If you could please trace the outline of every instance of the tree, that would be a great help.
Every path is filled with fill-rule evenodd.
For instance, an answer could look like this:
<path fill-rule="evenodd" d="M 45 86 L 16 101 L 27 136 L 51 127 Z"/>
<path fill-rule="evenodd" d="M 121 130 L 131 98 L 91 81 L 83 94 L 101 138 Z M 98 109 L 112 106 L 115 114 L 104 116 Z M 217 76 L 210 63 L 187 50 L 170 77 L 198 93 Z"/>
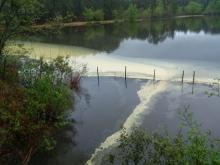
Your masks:
<path fill-rule="evenodd" d="M 131 4 L 125 12 L 125 18 L 129 20 L 130 21 L 136 21 L 134 20 L 138 19 L 138 9 L 136 5 Z"/>
<path fill-rule="evenodd" d="M 154 16 L 159 17 L 165 17 L 166 15 L 164 8 L 165 5 L 164 4 L 162 0 L 160 0 L 156 7 L 154 11 Z"/>
<path fill-rule="evenodd" d="M 220 0 L 214 0 L 210 1 L 205 11 L 205 14 L 220 14 Z"/>
<path fill-rule="evenodd" d="M 84 19 L 87 21 L 92 21 L 94 18 L 94 14 L 92 9 L 88 8 L 87 7 L 83 13 Z"/>
<path fill-rule="evenodd" d="M 104 19 L 104 14 L 103 10 L 99 9 L 95 11 L 94 12 L 94 20 L 97 21 L 103 21 Z"/>
<path fill-rule="evenodd" d="M 192 1 L 190 1 L 188 5 L 187 5 L 185 9 L 188 15 L 189 14 L 200 14 L 202 11 L 202 5 L 196 2 Z"/>
<path fill-rule="evenodd" d="M 36 17 L 38 7 L 38 3 L 37 0 L 0 0 L 0 24 L 2 28 L 0 32 L 0 60 L 1 60 L 3 55 L 3 51 L 7 41 L 18 33 L 22 31 L 27 25 L 30 25 Z"/>
<path fill-rule="evenodd" d="M 148 9 L 144 9 L 141 14 L 141 18 L 144 19 L 151 17 L 150 16 L 150 10 Z"/>
<path fill-rule="evenodd" d="M 22 57 L 22 63 L 19 57 L 8 56 L 13 60 L 8 62 L 8 75 L 5 81 L 0 80 L 0 157 L 0 162 L 3 164 L 16 164 L 14 162 L 22 164 L 27 165 L 31 158 L 37 151 L 52 150 L 55 146 L 56 143 L 54 135 L 58 130 L 71 123 L 68 117 L 68 113 L 72 106 L 72 94 L 68 86 L 70 85 L 71 89 L 76 89 L 73 87 L 77 87 L 75 83 L 79 83 L 79 77 L 84 71 L 77 67 L 73 69 L 69 66 L 68 59 L 60 57 L 50 62 L 45 62 L 42 60 L 34 60 Z M 11 81 L 11 77 L 15 77 L 14 81 Z M 16 68 L 12 68 L 12 66 L 17 66 Z M 74 79 L 76 75 L 77 79 Z"/>

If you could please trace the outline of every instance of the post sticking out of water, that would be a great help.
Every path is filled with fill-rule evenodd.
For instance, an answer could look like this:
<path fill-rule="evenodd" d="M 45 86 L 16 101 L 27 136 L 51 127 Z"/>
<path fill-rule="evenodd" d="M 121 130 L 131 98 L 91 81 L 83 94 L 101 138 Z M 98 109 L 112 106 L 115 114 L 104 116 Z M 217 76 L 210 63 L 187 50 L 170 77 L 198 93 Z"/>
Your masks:
<path fill-rule="evenodd" d="M 125 81 L 127 78 L 127 67 L 125 65 Z"/>
<path fill-rule="evenodd" d="M 195 83 L 195 71 L 193 71 L 193 86 Z"/>
<path fill-rule="evenodd" d="M 153 81 L 157 80 L 156 79 L 156 73 L 154 68 L 154 72 Z"/>
<path fill-rule="evenodd" d="M 125 65 L 125 85 L 127 89 L 127 67 Z"/>
<path fill-rule="evenodd" d="M 218 94 L 220 97 L 220 79 L 218 79 Z"/>
<path fill-rule="evenodd" d="M 99 69 L 97 65 L 97 75 L 98 83 L 98 87 L 100 85 L 99 74 Z"/>
<path fill-rule="evenodd" d="M 195 80 L 195 71 L 193 71 L 193 77 L 192 90 L 192 94 L 194 94 L 194 90 Z"/>
<path fill-rule="evenodd" d="M 194 93 L 194 85 L 192 85 L 192 96 Z"/>
<path fill-rule="evenodd" d="M 184 71 L 183 69 L 182 76 L 182 85 L 184 82 Z"/>

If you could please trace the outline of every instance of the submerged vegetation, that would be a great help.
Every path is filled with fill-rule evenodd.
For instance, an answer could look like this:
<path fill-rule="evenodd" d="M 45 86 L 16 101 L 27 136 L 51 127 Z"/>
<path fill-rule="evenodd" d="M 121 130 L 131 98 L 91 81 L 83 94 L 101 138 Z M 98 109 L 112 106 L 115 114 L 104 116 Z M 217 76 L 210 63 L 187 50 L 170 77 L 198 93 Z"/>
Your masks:
<path fill-rule="evenodd" d="M 136 165 L 183 165 L 220 165 L 220 144 L 219 140 L 213 138 L 210 131 L 204 132 L 201 127 L 201 125 L 193 119 L 192 113 L 188 113 L 188 108 L 185 108 L 184 112 L 180 112 L 181 125 L 178 133 L 174 136 L 169 135 L 165 130 L 164 133 L 154 132 L 156 133 L 149 133 L 144 130 L 135 128 L 130 135 L 125 129 L 122 130 L 121 135 L 119 142 L 118 151 L 116 151 L 116 154 L 111 154 L 108 161 L 111 164 L 117 163 L 115 164 Z"/>

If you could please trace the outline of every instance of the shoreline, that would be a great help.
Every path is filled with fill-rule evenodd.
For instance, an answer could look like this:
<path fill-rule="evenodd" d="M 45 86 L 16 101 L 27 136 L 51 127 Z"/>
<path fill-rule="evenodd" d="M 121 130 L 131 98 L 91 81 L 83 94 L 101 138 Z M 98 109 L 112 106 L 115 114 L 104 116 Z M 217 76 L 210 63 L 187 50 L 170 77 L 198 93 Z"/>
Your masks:
<path fill-rule="evenodd" d="M 69 55 L 71 62 L 78 62 L 82 64 L 87 64 L 88 74 L 89 77 L 97 77 L 97 66 L 99 66 L 99 71 L 100 77 L 107 77 L 111 76 L 116 77 L 124 77 L 124 66 L 127 66 L 127 70 L 126 77 L 130 78 L 153 79 L 153 71 L 156 70 L 156 80 L 166 80 L 178 83 L 182 81 L 182 70 L 185 69 L 184 82 L 192 83 L 193 79 L 193 75 L 191 73 L 192 70 L 196 70 L 195 83 L 200 83 L 211 84 L 216 82 L 215 78 L 219 77 L 216 67 L 212 68 L 212 75 L 208 74 L 204 67 L 213 64 L 215 67 L 214 62 L 195 65 L 195 62 L 192 60 L 190 64 L 189 61 L 171 60 L 162 61 L 159 59 L 149 58 L 137 58 L 135 59 L 127 57 L 115 56 L 114 55 L 110 56 L 104 53 L 100 53 L 94 50 L 80 47 L 60 45 L 54 44 L 45 44 L 32 42 L 30 43 L 25 43 L 23 47 L 33 51 L 29 55 L 33 58 L 38 58 L 44 56 L 46 60 L 50 60 L 59 56 L 65 56 Z M 147 62 L 139 62 L 144 61 L 147 59 Z M 114 67 L 111 66 L 114 64 Z"/>
<path fill-rule="evenodd" d="M 214 79 L 209 79 L 206 81 L 201 79 L 197 79 L 193 85 L 193 81 L 189 78 L 184 79 L 184 81 L 182 84 L 182 80 L 179 78 L 171 80 L 167 79 L 168 80 L 163 79 L 159 79 L 153 80 L 153 74 L 151 75 L 147 75 L 146 73 L 146 77 L 136 76 L 128 76 L 127 75 L 126 80 L 131 80 L 148 81 L 152 81 L 152 83 L 160 82 L 164 82 L 169 83 L 176 85 L 182 85 L 180 86 L 187 85 L 191 85 L 195 86 L 198 85 L 209 86 L 213 86 L 213 87 L 218 84 L 217 83 Z M 123 72 L 119 72 L 122 74 L 120 75 L 103 75 L 99 76 L 99 80 L 103 78 L 112 78 L 125 79 L 125 77 L 123 77 Z M 91 71 L 88 75 L 81 77 L 84 78 L 96 78 L 98 77 L 94 75 L 94 73 L 91 75 L 90 76 Z"/>
<path fill-rule="evenodd" d="M 49 22 L 43 24 L 35 25 L 31 26 L 35 29 L 46 29 L 55 27 L 59 26 L 64 27 L 78 27 L 92 25 L 102 25 L 118 23 L 129 22 L 129 21 L 122 19 L 124 20 L 112 20 L 94 21 L 79 21 L 69 22 L 63 23 Z M 210 16 L 201 14 L 199 15 L 184 15 L 169 17 L 154 18 L 140 19 L 135 20 L 134 22 L 140 22 L 149 21 L 162 20 L 173 19 L 190 18 L 203 17 Z"/>

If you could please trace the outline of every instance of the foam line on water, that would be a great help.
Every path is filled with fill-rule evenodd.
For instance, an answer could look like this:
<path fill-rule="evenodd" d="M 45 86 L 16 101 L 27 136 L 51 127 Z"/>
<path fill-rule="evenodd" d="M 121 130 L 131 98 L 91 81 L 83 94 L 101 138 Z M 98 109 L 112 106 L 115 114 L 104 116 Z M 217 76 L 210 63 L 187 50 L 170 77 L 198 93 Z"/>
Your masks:
<path fill-rule="evenodd" d="M 156 72 L 156 80 L 164 80 L 181 81 L 182 71 L 185 70 L 184 81 L 192 81 L 192 75 L 193 71 L 196 71 L 196 82 L 203 82 L 212 83 L 214 78 L 220 77 L 219 70 L 220 68 L 218 64 L 209 62 L 189 60 L 187 61 L 167 59 L 136 58 L 124 57 L 114 54 L 110 54 L 103 52 L 98 52 L 98 51 L 81 47 L 45 43 L 35 42 L 15 41 L 15 44 L 11 45 L 11 49 L 15 49 L 16 52 L 16 46 L 12 47 L 12 45 L 21 44 L 22 44 L 24 48 L 30 51 L 29 54 L 31 58 L 39 58 L 42 56 L 48 60 L 56 58 L 58 56 L 70 56 L 70 62 L 77 62 L 87 64 L 88 75 L 96 75 L 97 66 L 99 66 L 100 76 L 115 76 L 120 77 L 124 75 L 124 67 L 127 66 L 127 77 L 136 78 L 140 78 L 151 79 L 154 69 Z"/>
<path fill-rule="evenodd" d="M 147 114 L 151 112 L 150 111 L 149 106 L 153 97 L 159 93 L 165 90 L 167 86 L 167 82 L 161 81 L 156 84 L 154 84 L 150 81 L 148 81 L 145 85 L 144 84 L 138 92 L 138 96 L 140 100 L 140 104 L 138 104 L 130 115 L 127 119 L 123 125 L 123 126 L 128 132 L 129 134 L 132 130 L 132 128 L 136 127 L 141 126 L 142 122 L 142 116 Z M 106 140 L 102 143 L 100 145 L 95 151 L 87 162 L 86 164 L 89 165 L 100 165 L 102 161 L 102 159 L 110 150 L 118 145 L 117 139 L 118 140 L 120 136 L 120 130 L 110 136 L 106 138 Z"/>

